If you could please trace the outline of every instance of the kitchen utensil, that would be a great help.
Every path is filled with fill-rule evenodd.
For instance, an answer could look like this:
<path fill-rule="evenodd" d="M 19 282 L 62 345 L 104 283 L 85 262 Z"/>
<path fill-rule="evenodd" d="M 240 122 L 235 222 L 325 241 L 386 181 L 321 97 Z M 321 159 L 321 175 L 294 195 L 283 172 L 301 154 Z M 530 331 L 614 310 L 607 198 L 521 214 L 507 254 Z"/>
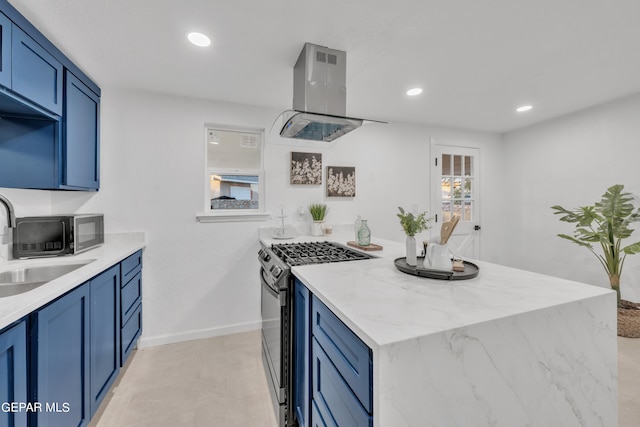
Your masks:
<path fill-rule="evenodd" d="M 441 237 L 440 244 L 445 245 L 458 223 L 460 219 L 460 216 L 454 214 L 451 219 L 451 220 L 442 224 L 441 233 Z"/>

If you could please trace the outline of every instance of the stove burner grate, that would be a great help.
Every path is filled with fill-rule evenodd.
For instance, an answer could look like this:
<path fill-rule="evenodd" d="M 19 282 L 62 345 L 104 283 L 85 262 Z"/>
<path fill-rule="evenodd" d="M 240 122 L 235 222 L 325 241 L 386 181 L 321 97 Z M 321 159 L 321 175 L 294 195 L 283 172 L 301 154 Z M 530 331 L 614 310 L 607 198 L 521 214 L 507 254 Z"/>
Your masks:
<path fill-rule="evenodd" d="M 271 246 L 274 253 L 284 262 L 290 266 L 295 266 L 324 263 L 369 259 L 371 256 L 332 242 L 316 242 L 294 243 L 278 244 Z"/>

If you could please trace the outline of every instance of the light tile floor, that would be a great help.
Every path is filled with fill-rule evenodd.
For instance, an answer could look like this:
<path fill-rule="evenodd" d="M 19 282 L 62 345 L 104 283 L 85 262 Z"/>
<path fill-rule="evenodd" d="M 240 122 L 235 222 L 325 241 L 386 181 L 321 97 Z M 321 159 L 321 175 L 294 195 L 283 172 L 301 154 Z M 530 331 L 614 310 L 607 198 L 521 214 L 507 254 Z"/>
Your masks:
<path fill-rule="evenodd" d="M 90 427 L 223 427 L 275 427 L 276 421 L 261 358 L 260 330 L 244 333 L 191 341 L 137 350 L 114 388 L 107 404 L 102 406 Z"/>
<path fill-rule="evenodd" d="M 142 349 L 135 351 L 128 365 L 92 423 L 91 427 L 276 427 L 276 422 L 261 361 L 260 331 L 243 333 Z M 619 427 L 640 427 L 640 339 L 618 338 L 619 366 Z"/>

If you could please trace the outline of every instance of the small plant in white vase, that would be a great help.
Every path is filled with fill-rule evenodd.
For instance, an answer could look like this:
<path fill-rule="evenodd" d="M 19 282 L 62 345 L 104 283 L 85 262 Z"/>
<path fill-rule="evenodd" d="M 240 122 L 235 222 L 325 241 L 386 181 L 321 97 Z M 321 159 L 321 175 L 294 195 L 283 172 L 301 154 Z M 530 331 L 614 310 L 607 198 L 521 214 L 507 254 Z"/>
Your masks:
<path fill-rule="evenodd" d="M 324 233 L 323 226 L 323 222 L 328 210 L 327 204 L 312 204 L 308 206 L 313 222 L 311 228 L 311 236 L 322 236 Z"/>
<path fill-rule="evenodd" d="M 411 266 L 416 266 L 417 262 L 416 245 L 415 235 L 430 228 L 430 223 L 433 218 L 427 218 L 427 213 L 423 212 L 415 215 L 410 212 L 406 213 L 402 207 L 398 207 L 399 211 L 397 215 L 400 220 L 400 223 L 406 235 L 406 263 Z"/>

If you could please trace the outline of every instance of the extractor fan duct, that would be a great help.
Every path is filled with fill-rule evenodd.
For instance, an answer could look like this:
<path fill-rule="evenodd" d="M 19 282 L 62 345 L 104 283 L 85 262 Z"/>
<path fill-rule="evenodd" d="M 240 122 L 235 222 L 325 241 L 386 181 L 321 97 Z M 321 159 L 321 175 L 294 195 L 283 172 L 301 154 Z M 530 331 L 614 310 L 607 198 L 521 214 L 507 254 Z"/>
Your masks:
<path fill-rule="evenodd" d="M 306 43 L 294 67 L 293 108 L 295 112 L 284 125 L 280 133 L 282 137 L 308 140 L 329 142 L 361 126 L 364 119 L 345 117 L 346 111 L 346 52 L 308 43 Z"/>

